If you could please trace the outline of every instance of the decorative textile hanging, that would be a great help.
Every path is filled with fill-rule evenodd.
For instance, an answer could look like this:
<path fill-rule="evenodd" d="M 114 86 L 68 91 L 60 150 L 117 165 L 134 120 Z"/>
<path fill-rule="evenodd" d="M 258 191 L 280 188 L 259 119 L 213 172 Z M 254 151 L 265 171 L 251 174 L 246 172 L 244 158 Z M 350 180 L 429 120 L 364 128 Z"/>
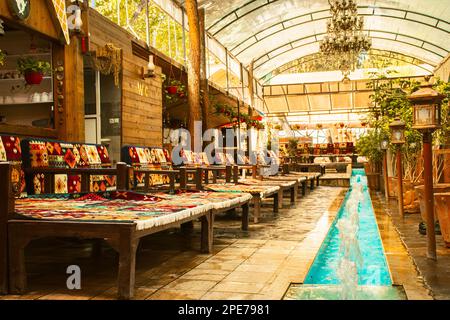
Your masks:
<path fill-rule="evenodd" d="M 52 3 L 50 7 L 53 12 L 54 15 L 56 16 L 55 23 L 58 23 L 62 33 L 64 40 L 65 44 L 69 45 L 70 43 L 70 37 L 67 22 L 66 4 L 65 0 L 47 0 Z"/>
<path fill-rule="evenodd" d="M 93 56 L 93 60 L 95 69 L 105 75 L 114 74 L 114 81 L 116 86 L 119 87 L 120 74 L 122 67 L 122 49 L 116 47 L 113 43 L 109 43 L 102 47 L 98 48 Z"/>

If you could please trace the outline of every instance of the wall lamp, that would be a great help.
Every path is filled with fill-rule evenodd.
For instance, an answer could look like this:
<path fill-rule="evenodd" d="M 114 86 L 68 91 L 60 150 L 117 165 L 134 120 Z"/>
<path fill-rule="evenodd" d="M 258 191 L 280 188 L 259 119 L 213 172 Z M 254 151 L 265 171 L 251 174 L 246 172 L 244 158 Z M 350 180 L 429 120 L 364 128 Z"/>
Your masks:
<path fill-rule="evenodd" d="M 141 75 L 142 79 L 150 78 L 155 77 L 155 70 L 154 57 L 153 55 L 149 55 L 149 62 L 147 66 L 141 68 Z"/>

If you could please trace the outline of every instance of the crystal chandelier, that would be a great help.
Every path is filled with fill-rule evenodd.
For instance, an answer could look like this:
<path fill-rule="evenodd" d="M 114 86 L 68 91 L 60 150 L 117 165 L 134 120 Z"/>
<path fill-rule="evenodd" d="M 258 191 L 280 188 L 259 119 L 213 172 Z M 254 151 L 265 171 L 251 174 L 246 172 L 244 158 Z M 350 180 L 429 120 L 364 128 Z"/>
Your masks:
<path fill-rule="evenodd" d="M 344 76 L 344 80 L 349 80 L 348 75 L 355 69 L 358 64 L 360 55 L 368 51 L 371 47 L 371 39 L 362 32 L 363 28 L 363 18 L 358 15 L 356 2 L 353 0 L 328 0 L 332 17 L 327 22 L 327 33 L 324 38 L 320 43 L 320 51 L 327 64 L 342 72 Z"/>

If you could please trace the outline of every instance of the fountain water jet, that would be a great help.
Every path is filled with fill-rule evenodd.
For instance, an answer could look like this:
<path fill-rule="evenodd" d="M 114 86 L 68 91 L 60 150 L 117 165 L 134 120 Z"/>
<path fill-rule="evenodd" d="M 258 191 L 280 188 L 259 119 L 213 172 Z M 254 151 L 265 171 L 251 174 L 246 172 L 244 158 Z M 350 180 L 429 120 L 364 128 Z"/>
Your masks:
<path fill-rule="evenodd" d="M 407 299 L 403 288 L 393 285 L 383 248 L 367 184 L 367 178 L 363 169 L 353 169 L 350 188 L 346 195 L 342 204 L 302 284 L 291 284 L 284 299 L 289 300 L 320 299 L 349 299 L 376 300 Z"/>
<path fill-rule="evenodd" d="M 346 214 L 337 222 L 336 226 L 339 232 L 340 245 L 339 250 L 340 257 L 338 261 L 337 272 L 336 272 L 342 289 L 341 294 L 342 299 L 355 299 L 358 286 L 358 267 L 363 266 L 363 260 L 358 240 L 359 224 L 359 212 L 363 198 L 363 187 L 358 176 L 354 183 L 346 204 Z"/>

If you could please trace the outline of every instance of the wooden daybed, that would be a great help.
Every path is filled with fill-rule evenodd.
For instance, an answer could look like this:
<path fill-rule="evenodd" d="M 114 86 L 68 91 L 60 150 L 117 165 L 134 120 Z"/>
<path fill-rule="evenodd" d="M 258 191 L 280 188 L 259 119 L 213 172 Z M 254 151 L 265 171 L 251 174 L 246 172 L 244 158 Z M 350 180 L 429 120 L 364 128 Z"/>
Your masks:
<path fill-rule="evenodd" d="M 7 163 L 0 163 L 0 170 L 1 191 L 2 204 L 0 213 L 2 224 L 2 230 L 8 230 L 9 264 L 9 292 L 14 293 L 23 293 L 26 287 L 26 274 L 24 256 L 24 250 L 30 241 L 45 237 L 72 237 L 90 239 L 103 238 L 119 253 L 118 290 L 119 298 L 128 299 L 132 298 L 134 292 L 136 251 L 140 238 L 164 230 L 178 226 L 183 223 L 201 218 L 202 224 L 201 248 L 202 252 L 211 252 L 213 235 L 212 220 L 212 205 L 202 205 L 194 209 L 188 208 L 174 212 L 169 218 L 163 217 L 161 221 L 133 220 L 123 221 L 119 219 L 115 221 L 108 222 L 100 218 L 99 222 L 92 218 L 86 221 L 80 221 L 76 219 L 27 219 L 26 215 L 16 213 L 15 205 L 21 208 L 21 199 L 15 200 L 13 190 L 14 188 L 10 181 L 11 171 L 11 165 Z M 118 174 L 118 190 L 124 190 L 127 166 L 118 164 L 118 169 L 81 169 L 75 170 L 55 169 L 54 173 L 80 173 L 92 175 L 97 174 Z M 6 256 L 3 252 L 2 261 L 6 261 Z M 2 245 L 3 251 L 7 250 Z M 45 172 L 50 173 L 51 169 Z"/>

